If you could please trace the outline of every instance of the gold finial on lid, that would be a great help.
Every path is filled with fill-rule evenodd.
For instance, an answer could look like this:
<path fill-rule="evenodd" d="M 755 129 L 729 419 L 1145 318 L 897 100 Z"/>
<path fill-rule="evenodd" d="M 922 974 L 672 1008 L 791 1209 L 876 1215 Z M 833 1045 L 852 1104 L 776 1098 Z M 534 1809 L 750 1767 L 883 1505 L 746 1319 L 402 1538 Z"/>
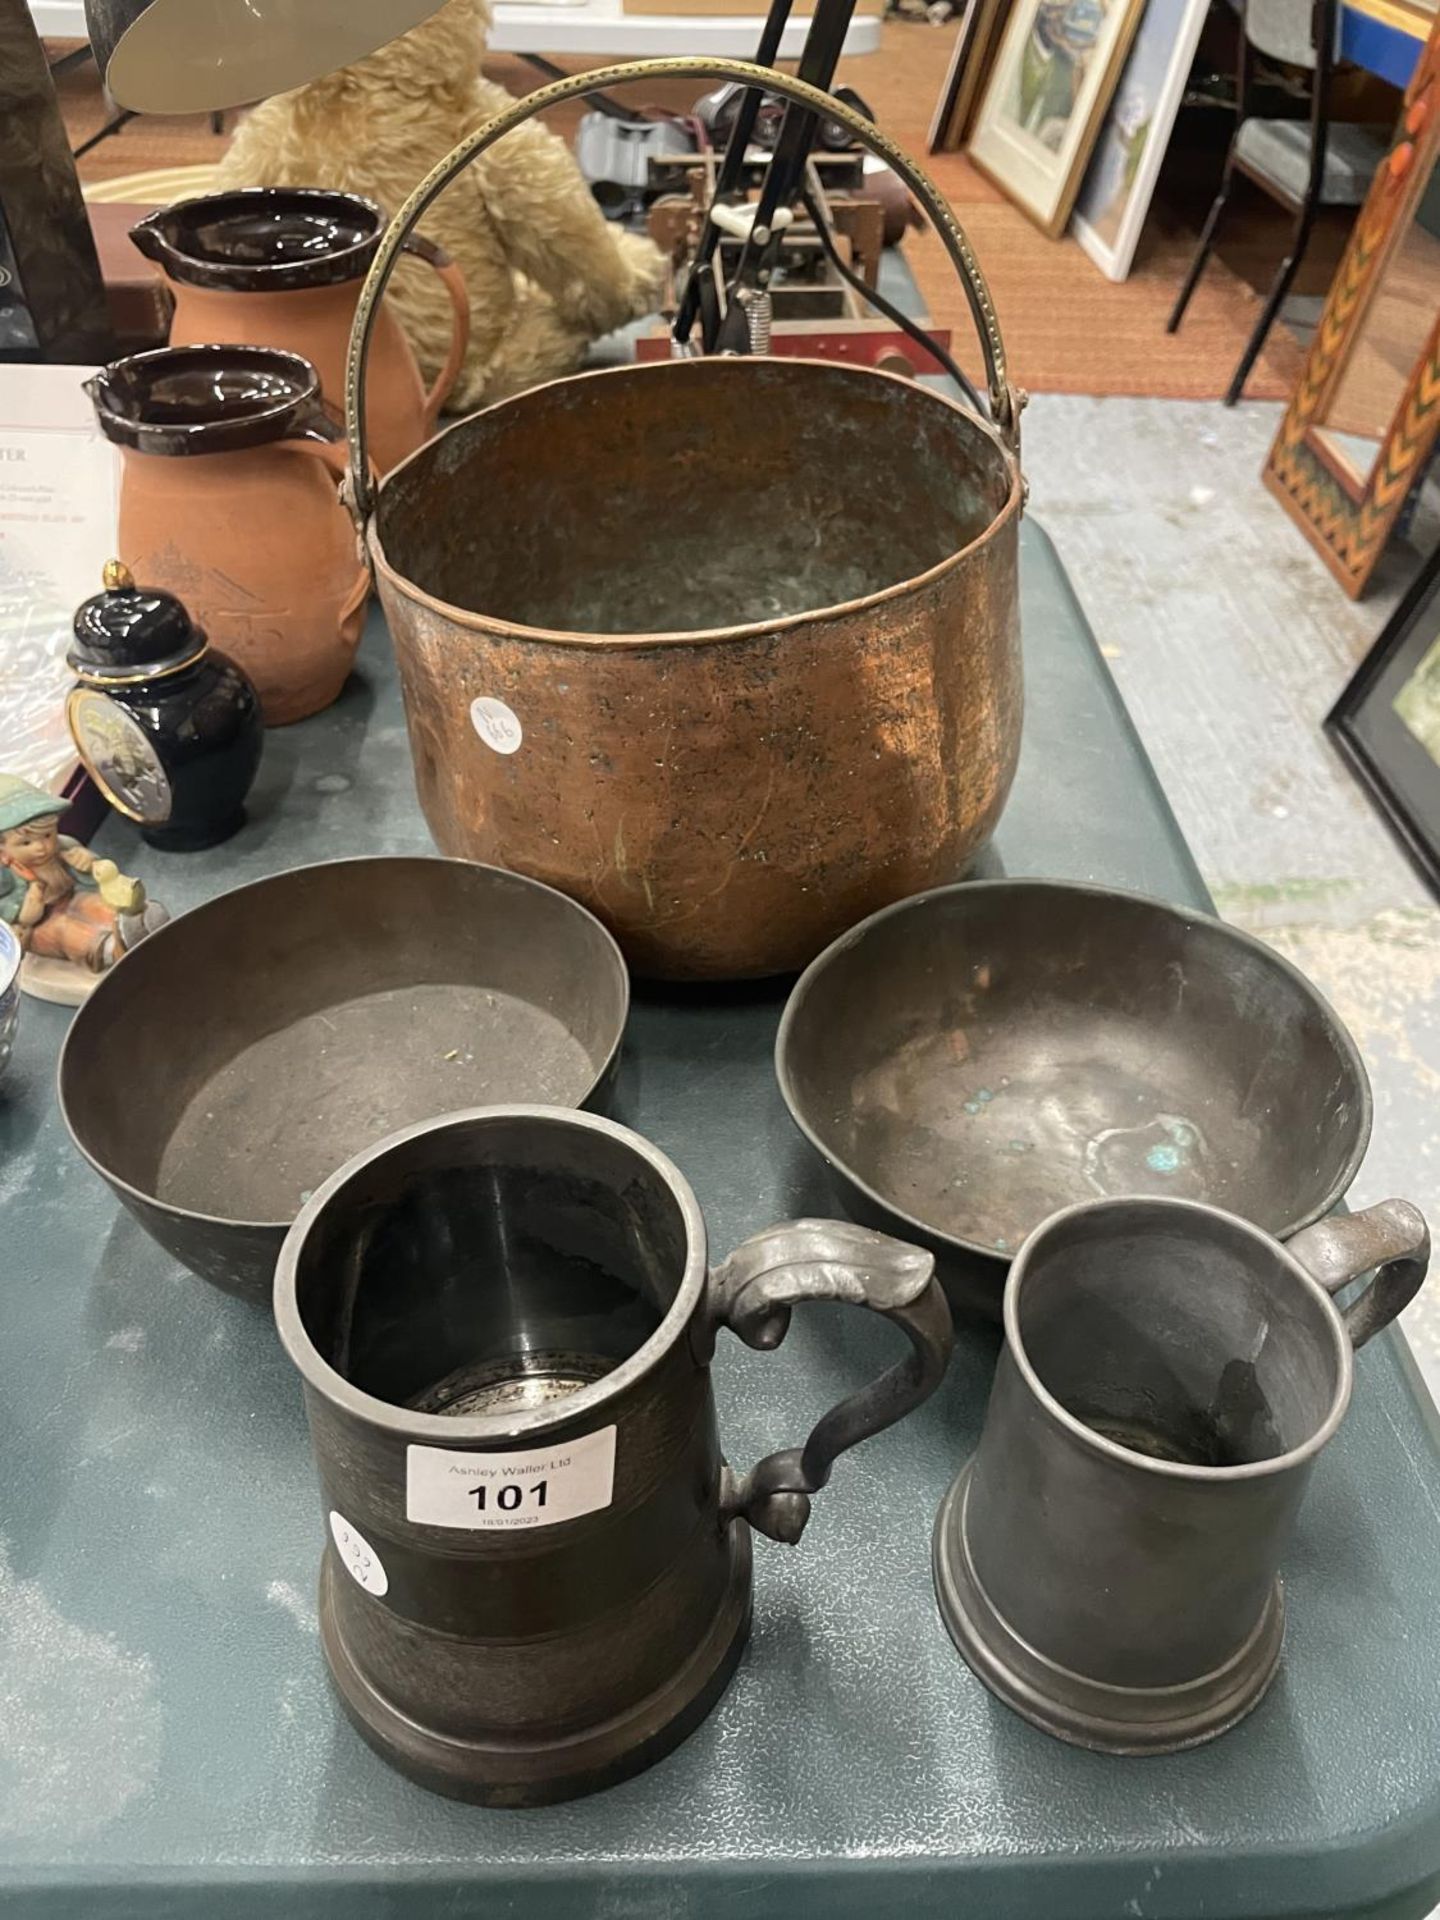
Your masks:
<path fill-rule="evenodd" d="M 112 559 L 106 563 L 103 572 L 103 584 L 106 591 L 133 590 L 135 586 L 134 578 L 126 565 L 117 559 Z"/>

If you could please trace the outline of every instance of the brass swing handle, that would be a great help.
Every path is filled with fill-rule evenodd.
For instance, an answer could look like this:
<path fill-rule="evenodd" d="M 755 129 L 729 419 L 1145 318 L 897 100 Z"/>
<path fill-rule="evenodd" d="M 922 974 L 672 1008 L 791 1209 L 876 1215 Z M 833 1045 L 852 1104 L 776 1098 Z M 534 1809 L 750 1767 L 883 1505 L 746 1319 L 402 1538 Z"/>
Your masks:
<path fill-rule="evenodd" d="M 1018 464 L 1020 395 L 1009 383 L 1002 338 L 988 286 L 966 235 L 934 183 L 898 146 L 853 108 L 829 94 L 784 73 L 748 62 L 719 58 L 667 58 L 623 63 L 559 80 L 526 96 L 476 130 L 421 182 L 392 219 L 371 266 L 358 305 L 347 359 L 346 410 L 352 461 L 350 504 L 362 529 L 374 507 L 374 491 L 368 468 L 364 397 L 368 351 L 379 304 L 413 228 L 437 198 L 474 159 L 519 125 L 550 107 L 590 93 L 650 79 L 731 80 L 772 92 L 845 127 L 867 151 L 884 160 L 905 184 L 929 217 L 963 285 L 983 350 L 992 420 L 1005 448 Z"/>

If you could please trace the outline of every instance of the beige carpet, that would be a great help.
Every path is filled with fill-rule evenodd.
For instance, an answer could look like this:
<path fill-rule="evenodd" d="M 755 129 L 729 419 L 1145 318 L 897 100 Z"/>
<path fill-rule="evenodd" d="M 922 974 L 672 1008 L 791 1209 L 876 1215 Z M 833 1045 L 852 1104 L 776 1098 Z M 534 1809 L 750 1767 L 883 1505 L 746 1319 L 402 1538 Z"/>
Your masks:
<path fill-rule="evenodd" d="M 1131 279 L 1119 285 L 1109 282 L 1072 238 L 1048 239 L 960 154 L 926 155 L 925 136 L 948 58 L 953 30 L 892 21 L 887 25 L 881 54 L 848 63 L 842 75 L 863 94 L 883 127 L 928 170 L 966 228 L 991 288 L 1016 383 L 1033 391 L 1203 399 L 1222 398 L 1258 310 L 1259 295 L 1218 259 L 1212 259 L 1178 335 L 1166 336 L 1165 322 L 1195 245 L 1195 232 L 1166 222 L 1163 208 L 1154 209 Z M 952 326 L 956 343 L 963 342 L 971 322 L 940 242 L 919 234 L 907 242 L 908 257 L 933 320 Z M 1277 326 L 1246 390 L 1254 397 L 1285 398 L 1297 380 L 1302 356 L 1291 334 Z"/>
<path fill-rule="evenodd" d="M 880 53 L 846 63 L 841 73 L 869 102 L 880 124 L 928 167 L 970 234 L 995 298 L 1015 381 L 1031 390 L 1203 399 L 1222 396 L 1257 310 L 1258 294 L 1217 259 L 1200 285 L 1180 335 L 1167 337 L 1163 324 L 1195 239 L 1190 230 L 1154 218 L 1131 279 L 1118 287 L 1105 279 L 1072 239 L 1048 240 L 960 155 L 925 156 L 925 134 L 948 58 L 952 30 L 895 21 L 886 25 Z M 83 181 L 213 162 L 225 145 L 203 116 L 180 119 L 141 118 L 107 141 L 80 163 Z M 967 309 L 937 240 L 916 233 L 906 241 L 907 254 L 933 320 L 952 327 L 957 349 L 968 367 L 977 364 Z M 62 105 L 74 143 L 96 130 L 105 110 L 94 68 L 86 65 L 59 80 Z M 1285 397 L 1296 380 L 1302 355 L 1291 335 L 1277 326 L 1248 388 L 1253 397 Z M 494 77 L 518 94 L 543 83 L 516 57 L 502 55 L 490 63 Z M 652 89 L 657 104 L 686 106 L 698 90 L 687 82 Z M 580 108 L 556 117 L 560 130 L 572 130 Z"/>
<path fill-rule="evenodd" d="M 1164 325 L 1195 244 L 1195 234 L 1181 230 L 1148 247 L 1126 283 L 1108 282 L 1073 240 L 1048 240 L 1009 204 L 979 197 L 989 187 L 961 156 L 935 156 L 934 174 L 969 235 L 991 287 L 1016 382 L 1031 391 L 1199 399 L 1222 398 L 1258 311 L 1260 296 L 1215 258 L 1195 291 L 1181 331 L 1167 336 Z M 933 319 L 951 325 L 959 342 L 969 317 L 941 245 L 927 234 L 908 243 L 911 266 Z M 1286 399 L 1297 381 L 1303 356 L 1291 333 L 1279 325 L 1274 328 L 1246 388 L 1248 398 Z"/>

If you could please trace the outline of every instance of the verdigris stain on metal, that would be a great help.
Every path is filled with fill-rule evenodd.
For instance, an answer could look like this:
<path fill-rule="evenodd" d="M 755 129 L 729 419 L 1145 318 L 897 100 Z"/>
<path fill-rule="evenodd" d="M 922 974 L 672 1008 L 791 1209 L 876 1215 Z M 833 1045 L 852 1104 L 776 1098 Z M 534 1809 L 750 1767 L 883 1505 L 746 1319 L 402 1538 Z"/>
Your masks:
<path fill-rule="evenodd" d="M 755 1632 L 729 1688 L 706 1722 L 661 1765 L 604 1794 L 516 1817 L 426 1795 L 377 1759 L 340 1719 L 319 1656 L 312 1583 L 319 1551 L 315 1485 L 298 1382 L 267 1317 L 191 1282 L 73 1157 L 51 1091 L 65 1012 L 29 1002 L 0 1100 L 6 1323 L 0 1366 L 10 1484 L 0 1576 L 0 1681 L 27 1734 L 0 1770 L 0 1910 L 24 1917 L 138 1909 L 150 1920 L 334 1919 L 455 1920 L 456 1906 L 535 1920 L 587 1920 L 615 1888 L 650 1920 L 729 1920 L 772 1894 L 796 1920 L 956 1920 L 1116 1920 L 1136 1904 L 1156 1918 L 1422 1920 L 1440 1896 L 1440 1667 L 1431 1596 L 1440 1588 L 1436 1415 L 1395 1328 L 1365 1348 L 1351 1412 L 1315 1472 L 1284 1569 L 1289 1620 L 1281 1681 L 1239 1731 L 1137 1776 L 1133 1767 L 1043 1738 L 963 1670 L 936 1614 L 926 1543 L 944 1490 L 979 1438 L 997 1342 L 972 1326 L 928 1403 L 840 1465 L 799 1550 L 755 1543 Z M 990 870 L 1105 879 L 1203 908 L 1204 892 L 1049 543 L 1032 523 L 1021 530 L 1030 700 L 1025 751 Z M 825 1211 L 823 1170 L 774 1093 L 772 1058 L 784 987 L 637 994 L 616 1090 L 626 1119 L 684 1169 L 722 1250 L 764 1221 Z M 225 886 L 321 857 L 425 852 L 389 641 L 375 613 L 352 687 L 326 715 L 270 735 L 252 814 L 224 863 L 142 851 L 135 827 L 111 819 L 94 845 L 183 911 Z M 722 1435 L 737 1464 L 754 1461 L 875 1370 L 901 1341 L 875 1315 L 821 1306 L 795 1316 L 782 1360 L 722 1337 L 711 1372 Z M 311 781 L 336 770 L 353 778 L 349 794 L 320 796 Z M 88 1714 L 77 1677 L 123 1713 Z"/>
<path fill-rule="evenodd" d="M 1344 1026 L 1307 979 L 1269 947 L 1209 916 L 1122 891 L 1044 880 L 983 880 L 935 890 L 879 912 L 840 938 L 803 973 L 784 1012 L 776 1047 L 776 1076 L 793 1119 L 828 1164 L 853 1217 L 921 1241 L 935 1252 L 953 1304 L 997 1316 L 1010 1252 L 1051 1212 L 1088 1199 L 1149 1193 L 1207 1201 L 1233 1210 L 1283 1237 L 1320 1218 L 1349 1187 L 1368 1143 L 1372 1102 L 1363 1062 Z"/>

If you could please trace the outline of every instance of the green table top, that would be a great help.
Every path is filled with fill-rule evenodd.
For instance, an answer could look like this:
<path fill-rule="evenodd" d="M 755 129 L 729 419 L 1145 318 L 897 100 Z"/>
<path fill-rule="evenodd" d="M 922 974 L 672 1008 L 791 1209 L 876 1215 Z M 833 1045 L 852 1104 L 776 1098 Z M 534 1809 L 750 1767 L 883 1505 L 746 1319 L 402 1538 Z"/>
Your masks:
<path fill-rule="evenodd" d="M 929 1530 L 942 1490 L 974 1439 L 994 1358 L 993 1335 L 964 1331 L 950 1378 L 922 1414 L 842 1460 L 799 1549 L 757 1541 L 755 1639 L 726 1698 L 689 1743 L 644 1777 L 585 1801 L 525 1814 L 475 1811 L 423 1794 L 364 1749 L 331 1700 L 317 1642 L 313 1593 L 322 1536 L 298 1386 L 265 1315 L 209 1290 L 162 1255 L 69 1148 L 52 1093 L 64 1012 L 27 1001 L 16 1060 L 0 1091 L 0 1437 L 0 1908 L 28 1915 L 233 1916 L 684 1920 L 971 1914 L 991 1920 L 1423 1913 L 1440 1860 L 1440 1480 L 1433 1412 L 1396 1337 L 1366 1349 L 1347 1426 L 1319 1465 L 1287 1570 L 1291 1628 L 1281 1679 L 1249 1722 L 1210 1748 L 1170 1758 L 1118 1762 L 1054 1744 L 995 1704 L 953 1654 L 930 1594 Z M 1020 780 L 984 869 L 1120 883 L 1196 904 L 1205 893 L 1047 541 L 1032 525 L 1024 534 L 1023 585 L 1029 708 Z M 784 1114 L 769 1067 L 784 987 L 640 992 L 628 1039 L 619 1113 L 673 1155 L 695 1184 L 718 1252 L 769 1220 L 826 1207 L 817 1169 Z M 271 736 L 249 826 L 210 855 L 159 856 L 113 820 L 97 842 L 176 910 L 277 868 L 329 856 L 426 850 L 388 645 L 376 621 L 347 694 L 328 715 Z M 727 1451 L 742 1464 L 801 1436 L 818 1409 L 873 1372 L 886 1331 L 869 1317 L 819 1308 L 800 1316 L 777 1356 L 722 1345 L 714 1375 Z"/>

